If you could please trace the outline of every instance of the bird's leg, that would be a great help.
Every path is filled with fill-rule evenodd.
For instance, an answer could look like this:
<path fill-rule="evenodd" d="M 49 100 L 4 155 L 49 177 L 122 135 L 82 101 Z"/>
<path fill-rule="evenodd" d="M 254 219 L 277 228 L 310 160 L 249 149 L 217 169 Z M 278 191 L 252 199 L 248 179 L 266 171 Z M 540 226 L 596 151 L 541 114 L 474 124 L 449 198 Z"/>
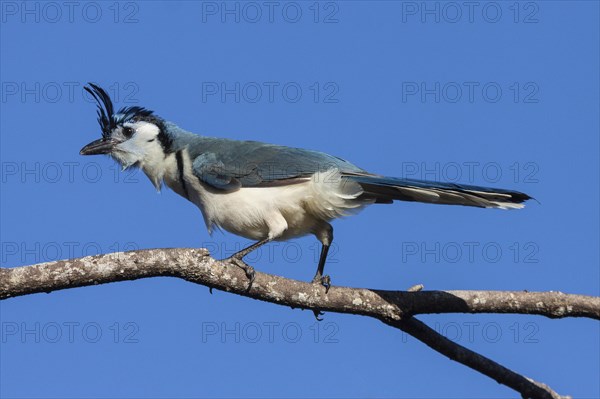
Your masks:
<path fill-rule="evenodd" d="M 267 243 L 272 240 L 270 238 L 266 238 L 255 243 L 233 254 L 230 258 L 235 258 L 240 260 L 250 253 L 251 252 L 255 250 L 261 246 Z"/>
<path fill-rule="evenodd" d="M 248 289 L 249 291 L 255 278 L 255 272 L 253 267 L 246 264 L 243 260 L 244 257 L 261 246 L 267 243 L 272 240 L 270 238 L 266 238 L 255 243 L 237 252 L 224 261 L 230 261 L 243 270 L 250 281 L 249 284 Z"/>
<path fill-rule="evenodd" d="M 327 293 L 331 285 L 331 278 L 327 275 L 323 275 L 324 269 L 325 264 L 330 245 L 323 244 L 316 273 L 313 279 L 313 283 L 320 282 L 325 288 Z"/>
<path fill-rule="evenodd" d="M 323 276 L 324 269 L 325 263 L 330 246 L 323 244 L 317 269 L 317 271 L 313 279 L 313 283 L 319 283 L 325 287 L 325 293 L 327 294 L 329 289 L 331 285 L 330 277 L 327 275 Z M 313 313 L 317 321 L 322 321 L 323 319 L 319 317 L 325 314 L 316 308 Z"/>

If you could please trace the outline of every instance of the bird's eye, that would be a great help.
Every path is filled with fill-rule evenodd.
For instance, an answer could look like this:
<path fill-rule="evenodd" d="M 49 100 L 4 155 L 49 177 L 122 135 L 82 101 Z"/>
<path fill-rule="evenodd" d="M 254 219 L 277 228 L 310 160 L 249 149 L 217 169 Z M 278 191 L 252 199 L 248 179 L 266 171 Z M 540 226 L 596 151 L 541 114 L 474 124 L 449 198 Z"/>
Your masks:
<path fill-rule="evenodd" d="M 122 132 L 125 137 L 129 138 L 133 135 L 134 131 L 133 128 L 129 127 L 123 127 Z"/>

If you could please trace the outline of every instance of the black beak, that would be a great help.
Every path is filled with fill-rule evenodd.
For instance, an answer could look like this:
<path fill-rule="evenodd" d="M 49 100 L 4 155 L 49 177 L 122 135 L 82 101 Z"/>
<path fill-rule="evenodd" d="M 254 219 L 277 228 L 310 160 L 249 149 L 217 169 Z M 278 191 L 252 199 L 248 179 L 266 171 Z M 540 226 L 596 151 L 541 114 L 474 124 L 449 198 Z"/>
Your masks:
<path fill-rule="evenodd" d="M 80 151 L 80 155 L 89 155 L 108 154 L 111 152 L 116 142 L 110 139 L 106 139 L 102 138 L 94 141 L 90 143 L 83 147 Z"/>

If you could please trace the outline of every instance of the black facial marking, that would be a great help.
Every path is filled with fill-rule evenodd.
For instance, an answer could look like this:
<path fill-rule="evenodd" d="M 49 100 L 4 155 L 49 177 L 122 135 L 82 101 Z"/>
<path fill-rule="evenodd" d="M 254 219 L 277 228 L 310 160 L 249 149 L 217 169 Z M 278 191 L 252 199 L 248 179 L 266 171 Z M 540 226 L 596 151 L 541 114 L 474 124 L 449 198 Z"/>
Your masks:
<path fill-rule="evenodd" d="M 185 196 L 185 198 L 189 200 L 189 195 L 187 185 L 184 178 L 184 162 L 182 154 L 182 150 L 180 150 L 176 152 L 176 157 L 178 172 L 179 179 L 181 183 Z"/>

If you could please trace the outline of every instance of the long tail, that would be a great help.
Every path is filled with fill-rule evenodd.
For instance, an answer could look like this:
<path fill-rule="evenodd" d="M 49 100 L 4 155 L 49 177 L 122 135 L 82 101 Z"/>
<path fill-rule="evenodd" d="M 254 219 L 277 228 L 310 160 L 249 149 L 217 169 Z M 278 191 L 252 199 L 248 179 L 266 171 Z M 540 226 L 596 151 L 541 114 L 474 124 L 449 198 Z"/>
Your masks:
<path fill-rule="evenodd" d="M 486 208 L 519 209 L 524 207 L 523 202 L 533 198 L 528 195 L 515 191 L 478 186 L 399 178 L 371 175 L 344 175 L 345 178 L 360 184 L 364 192 L 361 197 L 373 199 L 378 203 L 391 203 L 395 200 L 410 201 L 439 204 L 460 205 Z"/>

